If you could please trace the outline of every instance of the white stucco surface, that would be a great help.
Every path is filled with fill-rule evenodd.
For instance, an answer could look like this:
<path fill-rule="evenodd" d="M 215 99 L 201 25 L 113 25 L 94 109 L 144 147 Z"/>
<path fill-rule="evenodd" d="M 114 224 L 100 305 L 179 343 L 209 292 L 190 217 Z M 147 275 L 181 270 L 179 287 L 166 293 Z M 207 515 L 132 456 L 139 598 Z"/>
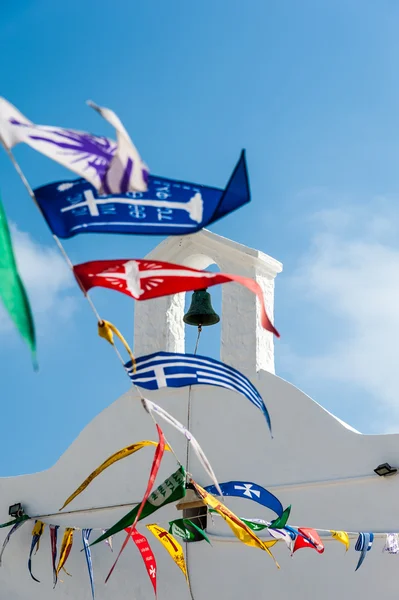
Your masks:
<path fill-rule="evenodd" d="M 399 435 L 365 436 L 348 427 L 291 384 L 274 375 L 272 339 L 259 338 L 255 322 L 256 303 L 251 307 L 253 297 L 226 292 L 223 298 L 222 357 L 237 368 L 245 361 L 245 371 L 261 393 L 270 412 L 274 436 L 271 440 L 263 415 L 246 399 L 234 392 L 208 386 L 193 386 L 191 430 L 204 449 L 220 482 L 234 479 L 258 483 L 276 494 L 285 506 L 292 504 L 290 524 L 297 526 L 379 532 L 399 531 L 399 477 L 381 478 L 372 472 L 383 461 L 399 466 Z M 389 597 L 397 593 L 396 570 L 399 558 L 382 553 L 383 539 L 378 536 L 360 571 L 354 573 L 359 554 L 354 551 L 354 539 L 347 555 L 343 544 L 327 540 L 323 556 L 309 549 L 299 551 L 292 559 L 284 544 L 280 543 L 272 550 L 281 566 L 279 572 L 265 552 L 239 544 L 222 521 L 216 516 L 213 523 L 208 518 L 208 529 L 213 546 L 204 542 L 188 544 L 188 567 L 195 600 L 223 599 L 238 600 L 247 597 L 284 599 L 292 597 L 308 600 L 362 597 L 368 599 L 376 596 Z M 20 501 L 30 516 L 56 513 L 63 502 L 85 477 L 107 457 L 124 446 L 143 439 L 157 439 L 153 422 L 143 409 L 136 391 L 129 390 L 92 421 L 51 469 L 31 475 L 0 479 L 0 521 L 7 521 L 8 506 Z M 66 567 L 72 578 L 63 574 L 56 589 L 52 590 L 52 572 L 48 527 L 44 534 L 38 554 L 33 557 L 33 572 L 42 582 L 38 585 L 29 576 L 27 565 L 33 523 L 27 522 L 12 538 L 4 554 L 0 575 L 0 600 L 88 600 L 92 595 L 79 531 L 75 532 L 75 543 Z M 66 510 L 79 510 L 140 501 L 145 489 L 154 449 L 146 448 L 113 466 L 95 480 Z M 103 583 L 115 557 L 105 543 L 92 548 L 97 600 L 146 600 L 153 597 L 152 587 L 135 545 L 130 542 L 107 586 Z M 163 349 L 181 351 L 176 315 L 183 309 L 177 299 L 158 304 L 169 312 L 144 323 L 148 313 L 144 301 L 136 313 L 136 354 Z M 188 258 L 208 256 L 213 261 L 217 256 L 221 270 L 239 272 L 235 261 L 242 262 L 242 273 L 267 278 L 266 298 L 270 313 L 273 305 L 273 280 L 280 264 L 271 262 L 270 271 L 259 266 L 258 259 L 267 265 L 272 259 L 259 255 L 247 261 L 248 249 L 232 247 L 232 263 L 223 262 L 229 243 L 205 232 L 200 247 L 186 249 Z M 158 600 L 190 600 L 190 595 L 182 573 L 144 526 L 146 522 L 157 522 L 167 529 L 169 520 L 182 515 L 170 505 L 139 524 L 139 528 L 149 539 L 158 563 Z M 108 528 L 127 512 L 128 507 L 54 516 L 42 520 L 61 525 L 59 543 L 65 526 Z M 145 394 L 187 425 L 188 388 L 160 391 Z M 227 498 L 226 504 L 241 517 L 274 518 L 268 510 L 249 500 Z M 185 438 L 165 424 L 162 429 L 183 463 L 186 455 Z M 236 352 L 237 342 L 229 349 L 233 328 L 227 321 L 236 319 L 236 304 L 241 318 L 253 311 L 245 327 L 236 329 L 242 351 Z M 168 240 L 161 249 L 163 260 L 180 261 L 178 242 Z M 201 485 L 211 484 L 195 457 L 191 456 L 189 469 Z M 162 462 L 158 483 L 176 469 L 176 460 L 169 452 Z M 115 551 L 119 550 L 125 534 L 114 537 Z M 211 253 L 210 241 L 219 247 L 219 254 Z M 197 266 L 204 268 L 204 259 L 196 258 Z M 3 529 L 0 533 L 0 544 L 8 532 Z"/>
<path fill-rule="evenodd" d="M 374 475 L 373 469 L 382 462 L 399 463 L 399 435 L 365 436 L 352 432 L 296 388 L 272 374 L 261 372 L 254 379 L 271 412 L 274 436 L 272 441 L 263 418 L 254 406 L 236 393 L 203 386 L 193 388 L 192 430 L 202 445 L 220 481 L 239 479 L 257 482 L 274 492 L 285 505 L 292 504 L 291 525 L 338 529 L 384 531 L 399 530 L 397 503 L 399 492 L 399 476 L 386 479 Z M 218 518 L 213 525 L 209 520 L 209 531 L 229 537 L 228 541 L 213 541 L 213 548 L 204 542 L 189 545 L 189 570 L 196 600 L 219 597 L 237 599 L 248 593 L 258 596 L 266 590 L 276 598 L 286 598 L 288 594 L 309 599 L 336 597 L 336 580 L 344 586 L 346 599 L 357 593 L 371 599 L 376 594 L 395 593 L 397 586 L 393 568 L 399 558 L 381 553 L 383 540 L 377 539 L 362 568 L 355 574 L 358 557 L 352 546 L 347 555 L 339 542 L 327 542 L 324 556 L 304 549 L 291 558 L 285 546 L 279 543 L 274 552 L 282 567 L 279 572 L 264 552 L 236 543 Z M 141 439 L 154 439 L 154 427 L 134 393 L 129 391 L 92 421 L 52 469 L 37 474 L 0 480 L 0 519 L 6 522 L 9 505 L 21 501 L 29 515 L 53 513 L 85 477 L 110 454 L 125 445 Z M 40 550 L 33 560 L 33 572 L 43 583 L 38 584 L 31 580 L 27 569 L 32 523 L 26 523 L 12 538 L 5 552 L 0 573 L 0 600 L 47 600 L 51 598 L 90 599 L 90 589 L 79 531 L 67 565 L 72 577 L 62 576 L 63 582 L 53 591 L 48 530 L 44 535 Z M 109 469 L 70 505 L 72 510 L 140 501 L 154 450 L 145 449 Z M 106 586 L 103 582 L 114 558 L 105 544 L 93 548 L 93 560 L 98 599 L 149 599 L 153 591 L 135 545 L 129 543 L 113 576 Z M 188 599 L 189 595 L 182 575 L 155 539 L 151 543 L 158 562 L 159 598 Z M 124 508 L 77 515 L 52 517 L 47 521 L 64 526 L 107 528 L 128 511 Z M 188 389 L 155 392 L 147 395 L 185 423 Z M 250 501 L 229 498 L 226 504 L 242 517 L 272 518 L 270 511 Z M 166 527 L 169 520 L 180 515 L 174 506 L 162 509 L 149 520 Z M 165 425 L 165 433 L 181 458 L 185 456 L 185 440 Z M 202 485 L 210 483 L 194 456 L 189 470 Z M 172 455 L 167 454 L 161 468 L 159 482 L 177 467 Z M 119 549 L 124 534 L 114 537 L 115 548 Z M 1 543 L 7 531 L 1 530 Z"/>

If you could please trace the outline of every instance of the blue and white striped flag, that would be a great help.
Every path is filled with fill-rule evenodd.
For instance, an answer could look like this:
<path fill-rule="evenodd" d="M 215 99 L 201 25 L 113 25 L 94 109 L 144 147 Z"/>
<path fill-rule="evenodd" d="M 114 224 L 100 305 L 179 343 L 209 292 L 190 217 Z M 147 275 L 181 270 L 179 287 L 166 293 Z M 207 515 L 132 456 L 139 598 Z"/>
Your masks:
<path fill-rule="evenodd" d="M 82 529 L 82 538 L 89 575 L 91 590 L 93 600 L 95 600 L 94 575 L 93 570 L 91 552 L 89 540 L 92 529 Z"/>
<path fill-rule="evenodd" d="M 252 403 L 263 413 L 271 432 L 271 423 L 268 411 L 258 391 L 248 379 L 237 370 L 214 359 L 207 357 L 190 354 L 160 352 L 136 358 L 136 373 L 134 373 L 131 361 L 127 362 L 125 367 L 132 382 L 138 386 L 151 390 L 155 390 L 165 387 L 182 387 L 199 384 L 212 385 L 230 389 L 244 395 Z"/>
<path fill-rule="evenodd" d="M 365 558 L 367 552 L 371 550 L 374 538 L 374 534 L 370 533 L 360 532 L 359 536 L 355 546 L 355 550 L 361 552 L 361 554 L 356 568 L 356 572 L 360 568 Z"/>

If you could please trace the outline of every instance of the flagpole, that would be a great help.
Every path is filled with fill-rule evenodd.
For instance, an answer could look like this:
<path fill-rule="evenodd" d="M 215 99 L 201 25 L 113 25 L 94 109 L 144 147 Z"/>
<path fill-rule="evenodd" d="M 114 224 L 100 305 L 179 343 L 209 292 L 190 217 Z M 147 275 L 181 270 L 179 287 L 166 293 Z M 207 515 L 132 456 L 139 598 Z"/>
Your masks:
<path fill-rule="evenodd" d="M 187 579 L 190 596 L 191 600 L 195 600 L 195 599 L 191 583 L 189 563 L 189 557 L 188 542 L 186 539 L 185 544 L 185 555 L 187 570 Z M 188 396 L 187 415 L 187 429 L 190 430 L 191 420 L 191 409 L 192 399 L 191 395 L 192 387 L 190 384 Z M 190 455 L 190 445 L 189 440 L 187 440 L 186 451 L 186 473 L 188 472 Z M 202 330 L 202 326 L 200 323 L 198 326 L 198 332 L 194 351 L 194 355 L 196 355 L 198 349 L 199 341 Z"/>

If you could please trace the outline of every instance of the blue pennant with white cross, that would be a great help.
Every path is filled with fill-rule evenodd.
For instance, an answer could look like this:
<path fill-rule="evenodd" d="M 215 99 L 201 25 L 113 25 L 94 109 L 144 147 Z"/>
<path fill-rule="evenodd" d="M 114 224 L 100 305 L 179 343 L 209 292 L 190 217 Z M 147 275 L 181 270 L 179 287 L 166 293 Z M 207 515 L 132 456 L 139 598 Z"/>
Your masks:
<path fill-rule="evenodd" d="M 225 189 L 220 189 L 192 183 L 149 175 L 147 192 L 132 192 L 100 196 L 95 187 L 84 179 L 52 183 L 35 189 L 35 197 L 52 232 L 61 238 L 69 238 L 84 232 L 159 235 L 178 235 L 191 234 L 203 228 L 250 201 L 250 189 L 244 150 Z"/>
<path fill-rule="evenodd" d="M 125 367 L 132 382 L 140 387 L 151 390 L 155 390 L 165 387 L 172 387 L 176 388 L 200 384 L 212 385 L 232 390 L 242 394 L 264 414 L 270 431 L 271 427 L 270 417 L 262 398 L 257 390 L 249 380 L 237 370 L 214 359 L 198 355 L 162 352 L 152 354 L 136 358 L 136 370 L 134 374 L 131 360 L 126 363 Z"/>
<path fill-rule="evenodd" d="M 235 496 L 250 499 L 268 508 L 276 513 L 280 517 L 283 512 L 283 507 L 279 499 L 270 492 L 256 483 L 240 481 L 230 481 L 219 484 L 224 497 L 225 496 Z M 207 492 L 213 495 L 219 495 L 219 493 L 214 485 L 210 485 L 205 488 Z"/>

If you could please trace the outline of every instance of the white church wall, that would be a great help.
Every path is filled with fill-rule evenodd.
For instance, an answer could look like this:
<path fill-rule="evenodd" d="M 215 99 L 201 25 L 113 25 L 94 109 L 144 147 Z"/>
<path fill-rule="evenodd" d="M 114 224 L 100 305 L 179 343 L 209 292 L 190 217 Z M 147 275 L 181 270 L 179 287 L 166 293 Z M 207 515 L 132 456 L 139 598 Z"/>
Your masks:
<path fill-rule="evenodd" d="M 399 435 L 365 436 L 352 432 L 295 387 L 273 375 L 261 371 L 255 381 L 271 413 L 274 439 L 270 438 L 263 416 L 248 400 L 233 392 L 202 386 L 193 387 L 191 428 L 211 462 L 220 481 L 239 479 L 257 482 L 276 494 L 285 506 L 292 504 L 291 525 L 382 532 L 399 529 L 397 506 L 399 477 L 379 478 L 372 470 L 381 462 L 399 463 Z M 208 530 L 220 537 L 212 538 L 213 548 L 204 542 L 189 545 L 189 569 L 196 600 L 219 595 L 237 600 L 247 593 L 257 596 L 266 592 L 282 599 L 289 593 L 305 599 L 318 598 L 322 587 L 324 598 L 336 598 L 335 580 L 339 580 L 348 594 L 356 593 L 368 598 L 373 593 L 393 592 L 392 565 L 396 557 L 381 554 L 383 539 L 377 539 L 362 568 L 354 573 L 359 554 L 354 552 L 354 541 L 348 554 L 339 542 L 327 541 L 323 557 L 310 550 L 301 550 L 291 559 L 285 546 L 280 542 L 273 551 L 281 566 L 280 572 L 264 552 L 238 544 L 220 518 L 215 517 L 213 526 L 208 518 Z M 21 500 L 29 514 L 53 513 L 85 477 L 109 455 L 125 445 L 141 439 L 154 439 L 155 428 L 134 393 L 128 392 L 92 421 L 55 465 L 43 473 L 0 480 L 0 519 L 6 522 L 8 506 Z M 79 531 L 75 535 L 75 543 L 66 568 L 73 576 L 62 575 L 63 582 L 53 591 L 48 530 L 44 535 L 40 550 L 33 560 L 33 573 L 43 582 L 39 585 L 30 579 L 27 568 L 32 524 L 27 522 L 12 538 L 5 552 L 0 573 L 0 600 L 67 598 L 82 600 L 90 597 L 89 581 Z M 154 452 L 147 448 L 107 470 L 67 508 L 73 510 L 140 501 Z M 131 541 L 109 583 L 104 586 L 103 581 L 115 557 L 104 543 L 92 549 L 98 599 L 148 598 L 153 593 L 137 549 Z M 141 523 L 139 527 L 149 538 L 158 562 L 159 599 L 172 597 L 183 600 L 190 597 L 182 574 L 163 549 Z M 51 517 L 48 521 L 62 526 L 109 527 L 130 509 L 123 508 L 82 514 Z M 156 391 L 148 396 L 185 423 L 186 419 L 188 389 Z M 272 514 L 257 503 L 229 497 L 225 503 L 240 516 L 270 518 Z M 173 506 L 161 510 L 145 521 L 167 527 L 168 521 L 181 515 Z M 180 457 L 185 459 L 185 440 L 165 424 L 164 431 Z M 210 483 L 196 459 L 191 457 L 190 470 L 197 481 L 204 485 Z M 172 455 L 167 454 L 161 468 L 158 483 L 176 468 Z M 115 551 L 120 548 L 124 533 L 114 537 Z M 0 543 L 8 531 L 0 530 Z"/>

